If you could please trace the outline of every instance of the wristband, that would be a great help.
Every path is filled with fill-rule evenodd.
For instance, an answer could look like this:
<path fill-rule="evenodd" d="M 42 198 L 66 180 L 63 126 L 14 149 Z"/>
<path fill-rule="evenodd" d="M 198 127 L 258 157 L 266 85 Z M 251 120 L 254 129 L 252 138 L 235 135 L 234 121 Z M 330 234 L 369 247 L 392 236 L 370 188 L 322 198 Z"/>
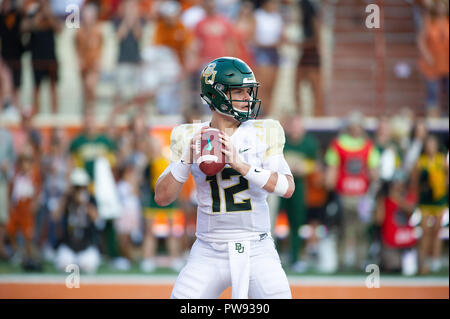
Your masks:
<path fill-rule="evenodd" d="M 245 178 L 250 182 L 255 185 L 261 188 L 263 188 L 266 184 L 270 177 L 272 172 L 271 171 L 255 167 L 256 166 L 251 166 L 249 171 L 248 172 L 244 177 Z"/>
<path fill-rule="evenodd" d="M 175 179 L 176 180 L 181 183 L 185 183 L 188 179 L 191 166 L 191 164 L 186 163 L 182 160 L 179 161 L 179 162 L 171 164 L 171 170 L 170 170 L 172 174 Z"/>
<path fill-rule="evenodd" d="M 286 176 L 283 174 L 278 173 L 278 177 L 276 185 L 274 190 L 273 193 L 281 197 L 285 195 L 289 187 L 289 184 Z"/>
<path fill-rule="evenodd" d="M 191 150 L 190 144 L 189 144 L 185 146 L 185 147 L 182 154 L 181 159 L 174 163 L 171 163 L 170 167 L 170 171 L 175 179 L 179 182 L 184 184 L 187 180 L 189 176 L 190 169 L 192 164 L 190 160 Z"/>

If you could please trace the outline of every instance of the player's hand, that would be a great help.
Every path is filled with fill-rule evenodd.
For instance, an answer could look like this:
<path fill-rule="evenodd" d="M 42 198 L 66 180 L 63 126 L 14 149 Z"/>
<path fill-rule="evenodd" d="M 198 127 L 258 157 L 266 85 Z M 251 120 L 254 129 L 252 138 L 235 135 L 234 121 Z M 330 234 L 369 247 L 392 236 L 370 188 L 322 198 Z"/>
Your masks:
<path fill-rule="evenodd" d="M 237 152 L 236 149 L 232 143 L 230 138 L 227 134 L 222 131 L 221 130 L 219 135 L 220 141 L 223 145 L 222 151 L 225 155 L 225 159 L 227 164 L 228 164 L 237 171 L 244 175 L 242 171 L 244 170 L 244 166 L 246 166 L 246 164 L 242 161 Z"/>
<path fill-rule="evenodd" d="M 196 148 L 200 148 L 201 146 L 201 136 L 204 131 L 210 127 L 208 126 L 204 126 L 196 133 L 190 141 L 184 153 L 183 152 L 182 160 L 189 164 L 193 164 L 194 162 L 194 153 Z"/>

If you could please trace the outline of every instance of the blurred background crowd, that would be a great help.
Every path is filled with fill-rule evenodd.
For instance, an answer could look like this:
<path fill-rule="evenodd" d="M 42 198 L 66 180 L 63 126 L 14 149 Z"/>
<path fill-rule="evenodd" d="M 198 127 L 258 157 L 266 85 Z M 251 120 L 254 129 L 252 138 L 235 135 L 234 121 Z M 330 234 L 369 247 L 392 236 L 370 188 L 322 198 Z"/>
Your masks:
<path fill-rule="evenodd" d="M 259 96 L 263 102 L 261 118 L 279 118 L 286 132 L 285 156 L 295 177 L 296 192 L 288 201 L 269 196 L 274 236 L 283 262 L 291 272 L 362 272 L 368 264 L 378 264 L 382 271 L 416 275 L 448 271 L 448 79 L 449 67 L 448 0 L 399 0 L 380 5 L 387 26 L 375 31 L 365 27 L 367 1 L 354 0 L 245 0 L 0 0 L 0 263 L 40 272 L 52 267 L 63 272 L 68 264 L 77 263 L 84 272 L 95 273 L 104 265 L 123 271 L 134 269 L 150 273 L 164 266 L 179 272 L 195 237 L 196 201 L 192 176 L 185 185 L 177 203 L 161 208 L 153 200 L 154 183 L 170 161 L 168 138 L 173 125 L 207 118 L 210 111 L 199 99 L 199 74 L 205 63 L 219 56 L 237 56 L 251 65 L 261 86 Z"/>

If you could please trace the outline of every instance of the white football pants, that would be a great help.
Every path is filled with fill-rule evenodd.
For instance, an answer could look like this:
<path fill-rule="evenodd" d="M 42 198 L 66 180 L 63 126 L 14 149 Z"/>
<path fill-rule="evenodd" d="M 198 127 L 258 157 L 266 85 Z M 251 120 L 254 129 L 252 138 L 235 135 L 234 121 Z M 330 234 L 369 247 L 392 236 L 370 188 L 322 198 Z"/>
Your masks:
<path fill-rule="evenodd" d="M 187 263 L 180 273 L 175 283 L 171 297 L 173 299 L 214 299 L 219 297 L 225 289 L 232 285 L 232 281 L 230 267 L 228 247 L 228 243 L 210 243 L 197 239 L 193 246 Z M 291 292 L 287 278 L 285 273 L 281 266 L 280 260 L 272 238 L 269 236 L 262 240 L 250 241 L 250 254 L 249 259 L 250 267 L 248 291 L 248 297 L 252 299 L 292 299 Z"/>

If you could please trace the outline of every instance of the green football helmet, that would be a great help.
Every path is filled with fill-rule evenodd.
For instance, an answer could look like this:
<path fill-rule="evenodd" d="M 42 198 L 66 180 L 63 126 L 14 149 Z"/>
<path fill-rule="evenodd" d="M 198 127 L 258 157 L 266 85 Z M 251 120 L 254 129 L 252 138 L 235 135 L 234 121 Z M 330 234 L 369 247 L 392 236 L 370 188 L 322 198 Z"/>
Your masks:
<path fill-rule="evenodd" d="M 252 70 L 245 62 L 237 58 L 229 57 L 222 57 L 212 61 L 205 67 L 201 73 L 201 97 L 211 108 L 225 115 L 234 117 L 238 122 L 244 122 L 250 119 L 255 119 L 258 115 L 261 106 L 261 102 L 257 97 L 259 85 L 256 81 Z M 249 101 L 241 100 L 236 100 L 232 98 L 230 88 L 250 88 L 249 94 L 251 98 Z M 232 102 L 248 102 L 248 111 L 240 111 L 234 108 Z"/>

